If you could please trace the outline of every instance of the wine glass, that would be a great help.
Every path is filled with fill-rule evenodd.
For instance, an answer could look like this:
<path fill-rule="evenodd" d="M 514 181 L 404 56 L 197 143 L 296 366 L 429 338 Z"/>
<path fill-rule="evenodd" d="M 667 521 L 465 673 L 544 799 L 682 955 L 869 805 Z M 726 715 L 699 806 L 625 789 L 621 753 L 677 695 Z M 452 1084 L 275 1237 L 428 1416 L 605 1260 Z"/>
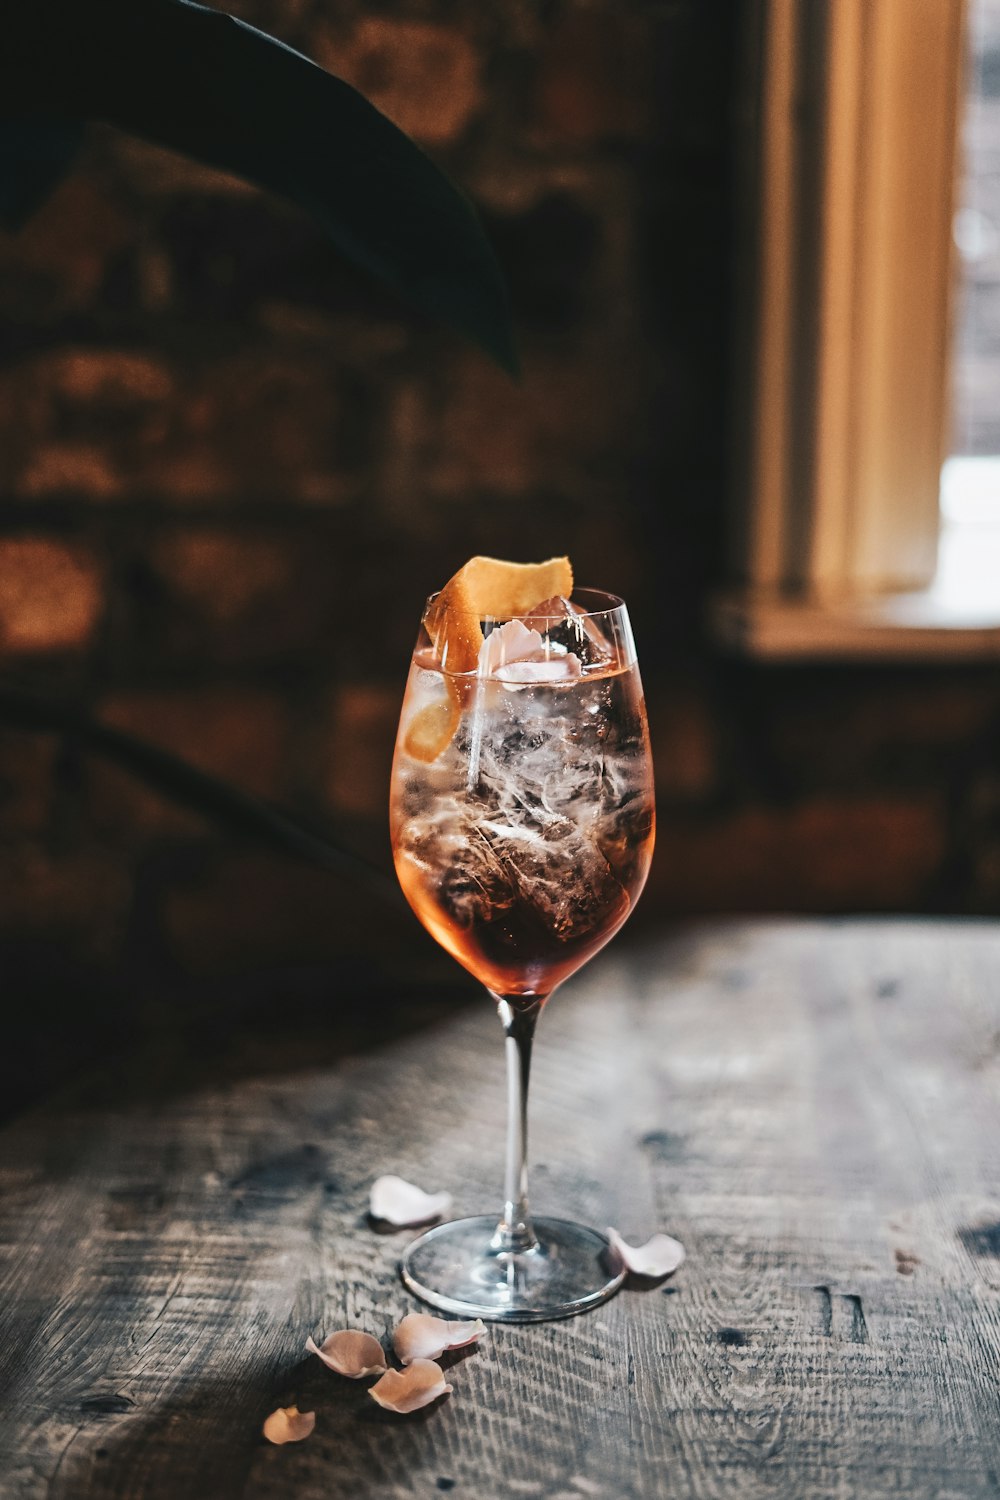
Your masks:
<path fill-rule="evenodd" d="M 418 1297 L 449 1313 L 517 1323 L 577 1314 L 613 1294 L 625 1273 L 602 1234 L 576 1223 L 529 1216 L 526 1149 L 527 1093 L 533 1034 L 541 1009 L 556 987 L 594 955 L 624 923 L 646 880 L 654 842 L 653 780 L 647 721 L 631 628 L 623 600 L 597 590 L 579 589 L 570 600 L 551 599 L 517 620 L 451 620 L 432 595 L 425 610 L 405 692 L 392 772 L 390 825 L 397 876 L 408 901 L 430 934 L 485 986 L 496 1003 L 506 1037 L 508 1112 L 505 1202 L 499 1222 L 485 1215 L 437 1225 L 410 1244 L 401 1263 L 403 1280 Z M 472 626 L 484 636 L 475 672 L 448 672 L 447 641 Z"/>

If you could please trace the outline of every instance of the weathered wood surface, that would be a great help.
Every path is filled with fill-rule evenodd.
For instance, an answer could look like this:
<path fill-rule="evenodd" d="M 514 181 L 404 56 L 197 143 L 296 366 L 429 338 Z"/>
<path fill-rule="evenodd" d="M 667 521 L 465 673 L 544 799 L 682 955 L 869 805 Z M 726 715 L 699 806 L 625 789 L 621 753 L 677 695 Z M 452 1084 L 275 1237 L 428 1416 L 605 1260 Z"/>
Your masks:
<path fill-rule="evenodd" d="M 454 1192 L 460 1212 L 492 1209 L 500 1187 L 504 1096 L 499 1028 L 487 1005 L 328 1069 L 279 1071 L 153 1099 L 137 1078 L 129 1102 L 48 1105 L 0 1135 L 0 1493 L 5 1499 L 286 1500 L 454 1495 L 488 1497 L 846 1497 L 963 1500 L 1000 1494 L 1000 924 L 852 923 L 744 924 L 698 930 L 643 948 L 615 948 L 558 996 L 541 1022 L 532 1089 L 535 1204 L 642 1237 L 662 1226 L 685 1241 L 690 1259 L 670 1284 L 623 1292 L 597 1312 L 558 1324 L 494 1329 L 477 1351 L 453 1362 L 453 1397 L 410 1420 L 380 1414 L 363 1390 L 302 1356 L 304 1337 L 349 1324 L 383 1334 L 415 1304 L 398 1283 L 394 1265 L 407 1234 L 376 1236 L 365 1220 L 371 1178 L 387 1170 Z M 292 1400 L 318 1414 L 313 1438 L 274 1449 L 259 1436 L 265 1413 Z"/>

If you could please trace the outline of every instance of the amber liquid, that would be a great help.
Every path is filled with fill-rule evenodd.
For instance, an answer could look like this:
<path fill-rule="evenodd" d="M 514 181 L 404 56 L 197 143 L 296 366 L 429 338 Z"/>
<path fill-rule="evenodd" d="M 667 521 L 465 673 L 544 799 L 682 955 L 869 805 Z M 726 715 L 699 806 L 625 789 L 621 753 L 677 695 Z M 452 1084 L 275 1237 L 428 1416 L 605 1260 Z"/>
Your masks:
<path fill-rule="evenodd" d="M 435 939 L 495 995 L 547 994 L 592 957 L 622 925 L 644 885 L 652 854 L 655 822 L 647 721 L 637 667 L 588 672 L 572 683 L 512 687 L 493 680 L 451 683 L 419 655 L 411 667 L 393 770 L 390 824 L 397 875 L 410 905 Z M 444 703 L 449 693 L 463 708 L 452 741 L 429 763 L 406 752 L 406 726 L 427 704 Z"/>

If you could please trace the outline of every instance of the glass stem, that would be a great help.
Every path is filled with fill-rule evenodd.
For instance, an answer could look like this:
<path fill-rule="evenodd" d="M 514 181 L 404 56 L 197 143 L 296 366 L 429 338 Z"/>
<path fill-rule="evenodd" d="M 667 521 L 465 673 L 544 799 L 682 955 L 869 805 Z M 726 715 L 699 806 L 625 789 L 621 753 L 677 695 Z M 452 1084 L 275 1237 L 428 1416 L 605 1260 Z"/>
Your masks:
<path fill-rule="evenodd" d="M 502 1252 L 521 1252 L 532 1249 L 537 1243 L 529 1214 L 527 1152 L 527 1103 L 532 1043 L 538 1017 L 544 1003 L 545 996 L 495 996 L 506 1039 L 508 1110 L 504 1211 L 493 1239 L 493 1249 Z"/>

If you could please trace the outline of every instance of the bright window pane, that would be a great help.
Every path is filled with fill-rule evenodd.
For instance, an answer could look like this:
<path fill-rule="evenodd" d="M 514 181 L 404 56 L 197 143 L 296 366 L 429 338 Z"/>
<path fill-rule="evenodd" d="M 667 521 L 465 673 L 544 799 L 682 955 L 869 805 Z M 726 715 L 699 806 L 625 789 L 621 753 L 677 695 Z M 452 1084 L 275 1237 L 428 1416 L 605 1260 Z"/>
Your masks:
<path fill-rule="evenodd" d="M 1000 601 L 1000 0 L 969 0 L 969 57 L 962 139 L 963 157 L 959 204 L 954 231 L 960 259 L 961 275 L 953 369 L 952 454 L 942 472 L 942 532 L 934 592 L 953 608 L 972 610 Z"/>
<path fill-rule="evenodd" d="M 1000 456 L 1000 0 L 971 0 L 969 11 L 969 59 L 967 96 L 962 138 L 964 162 L 955 232 L 963 272 L 956 331 L 957 343 L 954 371 L 953 453 Z"/>
<path fill-rule="evenodd" d="M 1000 593 L 1000 456 L 958 455 L 947 460 L 942 473 L 942 528 L 933 594 L 955 615 L 970 616 L 970 624 L 985 610 L 994 620 Z"/>

